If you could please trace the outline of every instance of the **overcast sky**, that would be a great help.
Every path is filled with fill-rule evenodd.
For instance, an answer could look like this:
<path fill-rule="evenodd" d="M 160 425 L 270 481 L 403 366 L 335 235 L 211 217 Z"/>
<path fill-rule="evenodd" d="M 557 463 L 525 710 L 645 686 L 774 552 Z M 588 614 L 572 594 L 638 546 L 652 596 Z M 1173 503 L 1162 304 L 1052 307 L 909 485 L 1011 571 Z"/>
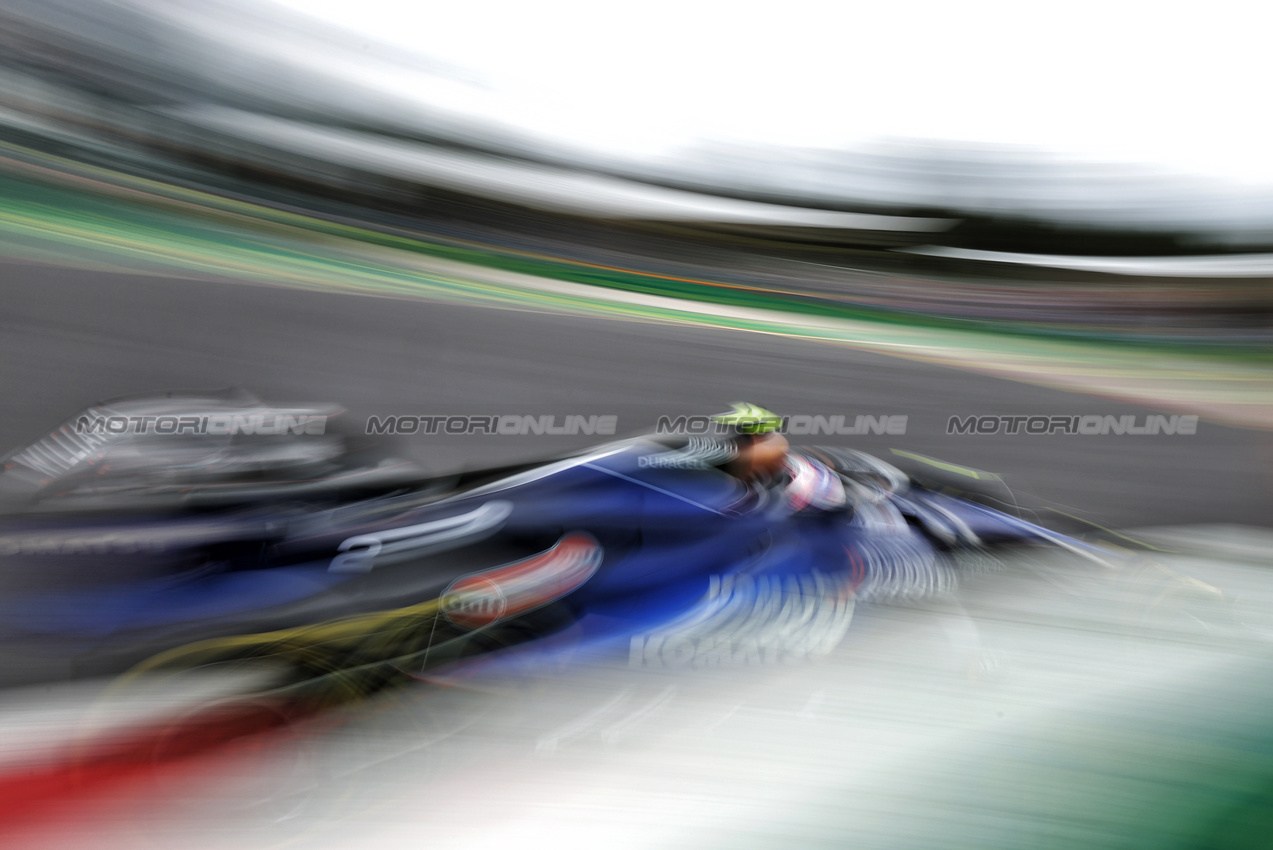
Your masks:
<path fill-rule="evenodd" d="M 1191 4 L 972 0 L 906 3 L 790 2 L 756 4 L 653 1 L 629 4 L 547 0 L 532 2 L 399 2 L 395 0 L 283 0 L 290 8 L 338 24 L 369 40 L 386 40 L 471 71 L 490 86 L 480 97 L 462 89 L 419 91 L 423 102 L 445 101 L 510 125 L 602 152 L 644 158 L 672 155 L 687 143 L 707 140 L 834 148 L 893 138 L 953 140 L 974 145 L 1027 145 L 1082 159 L 1150 164 L 1239 183 L 1273 185 L 1273 121 L 1268 114 L 1270 5 L 1257 2 Z"/>

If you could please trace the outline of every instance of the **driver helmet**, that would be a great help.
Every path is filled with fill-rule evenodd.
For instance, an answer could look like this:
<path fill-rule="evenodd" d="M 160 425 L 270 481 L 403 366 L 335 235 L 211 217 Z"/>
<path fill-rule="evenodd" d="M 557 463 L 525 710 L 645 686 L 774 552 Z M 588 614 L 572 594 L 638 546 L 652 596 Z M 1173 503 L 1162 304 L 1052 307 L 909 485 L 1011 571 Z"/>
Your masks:
<path fill-rule="evenodd" d="M 782 417 L 754 404 L 739 402 L 733 404 L 731 411 L 713 416 L 712 421 L 732 427 L 733 432 L 731 439 L 735 450 L 734 456 L 727 466 L 728 471 L 744 481 L 771 480 L 783 473 L 787 460 L 789 443 L 779 431 L 782 425 Z"/>

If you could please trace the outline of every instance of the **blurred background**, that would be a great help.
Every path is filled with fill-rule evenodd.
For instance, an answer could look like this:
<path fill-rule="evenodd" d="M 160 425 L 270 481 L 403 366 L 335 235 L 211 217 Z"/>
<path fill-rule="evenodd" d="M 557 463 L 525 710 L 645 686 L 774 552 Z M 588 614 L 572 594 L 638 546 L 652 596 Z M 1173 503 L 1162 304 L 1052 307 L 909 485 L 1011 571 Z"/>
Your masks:
<path fill-rule="evenodd" d="M 868 452 L 906 449 L 1001 473 L 1024 499 L 1161 543 L 1173 568 L 1226 595 L 1251 630 L 1220 636 L 1176 622 L 1130 639 L 1117 622 L 1142 599 L 1047 563 L 983 578 L 935 608 L 859 610 L 850 638 L 825 664 L 697 676 L 580 665 L 534 674 L 495 667 L 464 685 L 393 694 L 329 732 L 305 730 L 273 754 L 230 752 L 214 770 L 5 828 L 16 846 L 245 846 L 554 846 L 1261 847 L 1273 844 L 1265 607 L 1273 493 L 1273 130 L 1265 110 L 1269 12 L 1238 2 L 1185 11 L 1148 4 L 720 4 L 441 3 L 196 0 L 1 0 L 0 30 L 0 447 L 17 449 L 96 400 L 157 390 L 241 386 L 270 401 L 337 402 L 355 427 L 374 414 L 617 414 L 619 436 L 652 431 L 659 417 L 715 413 L 742 398 L 787 414 L 906 415 L 906 434 L 853 437 Z M 591 445 L 586 435 L 512 439 L 413 435 L 393 446 L 437 473 L 539 458 Z M 951 434 L 951 416 L 1199 416 L 1195 435 Z M 3 721 L 19 739 L 42 715 L 16 695 Z M 317 763 L 328 782 L 294 784 Z"/>

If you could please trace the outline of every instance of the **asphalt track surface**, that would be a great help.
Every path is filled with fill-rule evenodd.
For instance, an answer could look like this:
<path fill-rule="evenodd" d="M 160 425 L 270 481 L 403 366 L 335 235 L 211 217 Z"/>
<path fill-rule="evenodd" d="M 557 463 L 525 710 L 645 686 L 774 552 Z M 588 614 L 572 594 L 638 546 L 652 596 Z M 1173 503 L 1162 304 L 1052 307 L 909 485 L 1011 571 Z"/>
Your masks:
<path fill-rule="evenodd" d="M 569 657 L 557 667 L 502 654 L 466 673 L 400 689 L 263 742 L 236 748 L 170 778 L 161 772 L 60 812 L 2 826 L 5 846 L 38 848 L 283 847 L 643 847 L 1078 848 L 1267 847 L 1270 742 L 1267 662 L 1273 627 L 1268 531 L 1238 533 L 1225 524 L 1163 561 L 1176 573 L 1223 587 L 1238 618 L 1211 622 L 1195 596 L 1169 596 L 1154 576 L 1145 588 L 1090 566 L 1041 556 L 964 579 L 958 594 L 911 606 L 859 605 L 844 643 L 825 657 L 787 664 L 684 668 L 659 659 Z M 373 414 L 618 413 L 621 435 L 649 428 L 660 413 L 712 412 L 739 398 L 789 412 L 908 415 L 906 435 L 830 438 L 880 454 L 894 446 L 1002 472 L 1019 490 L 1120 527 L 1222 523 L 1268 526 L 1270 435 L 1202 422 L 1193 437 L 946 436 L 950 414 L 1137 414 L 1151 410 L 828 344 L 760 334 L 158 277 L 113 275 L 11 263 L 0 267 L 0 445 L 17 447 L 99 398 L 168 389 L 244 386 L 268 401 L 339 401 L 355 424 Z M 441 471 L 582 449 L 593 437 L 401 437 L 394 446 Z M 20 716 L 6 709 L 5 732 L 22 737 Z M 33 728 L 48 726 L 47 710 L 36 711 Z"/>
<path fill-rule="evenodd" d="M 742 399 L 785 413 L 908 416 L 906 435 L 802 438 L 804 442 L 850 445 L 881 455 L 896 447 L 1003 474 L 1023 503 L 1056 507 L 1110 527 L 1203 523 L 1273 524 L 1273 434 L 1201 422 L 1193 436 L 947 435 L 950 416 L 1132 414 L 1172 413 L 829 344 L 750 332 L 710 329 L 177 278 L 80 271 L 45 265 L 0 264 L 0 449 L 17 448 L 99 399 L 164 390 L 242 386 L 268 402 L 331 401 L 346 406 L 343 427 L 360 433 L 368 416 L 516 413 L 534 415 L 617 414 L 619 436 L 652 431 L 659 416 L 717 412 Z M 386 448 L 415 458 L 439 473 L 557 455 L 596 443 L 600 438 L 584 436 L 398 436 Z"/>

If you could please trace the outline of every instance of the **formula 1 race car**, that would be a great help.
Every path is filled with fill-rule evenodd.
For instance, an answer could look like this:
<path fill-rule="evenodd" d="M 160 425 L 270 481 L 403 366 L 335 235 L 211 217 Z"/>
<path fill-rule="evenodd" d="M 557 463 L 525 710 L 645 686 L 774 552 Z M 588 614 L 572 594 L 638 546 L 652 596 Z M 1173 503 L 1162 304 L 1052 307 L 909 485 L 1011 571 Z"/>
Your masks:
<path fill-rule="evenodd" d="M 168 394 L 101 403 L 6 459 L 0 483 L 7 510 L 0 517 L 0 676 L 9 684 L 266 657 L 283 662 L 296 680 L 362 670 L 379 682 L 477 653 L 554 634 L 626 655 L 634 665 L 702 666 L 819 655 L 838 645 L 857 602 L 925 597 L 952 588 L 961 570 L 1001 545 L 1042 544 L 1101 561 L 1108 552 L 976 500 L 951 493 L 950 465 L 919 462 L 921 472 L 907 476 L 892 464 L 852 449 L 792 449 L 784 473 L 760 482 L 731 473 L 719 447 L 652 437 L 618 441 L 573 457 L 433 479 L 413 464 L 384 459 L 357 465 L 341 439 L 313 424 L 338 409 L 330 406 L 269 407 L 243 393 Z M 839 493 L 835 500 L 809 498 L 809 484 Z"/>

